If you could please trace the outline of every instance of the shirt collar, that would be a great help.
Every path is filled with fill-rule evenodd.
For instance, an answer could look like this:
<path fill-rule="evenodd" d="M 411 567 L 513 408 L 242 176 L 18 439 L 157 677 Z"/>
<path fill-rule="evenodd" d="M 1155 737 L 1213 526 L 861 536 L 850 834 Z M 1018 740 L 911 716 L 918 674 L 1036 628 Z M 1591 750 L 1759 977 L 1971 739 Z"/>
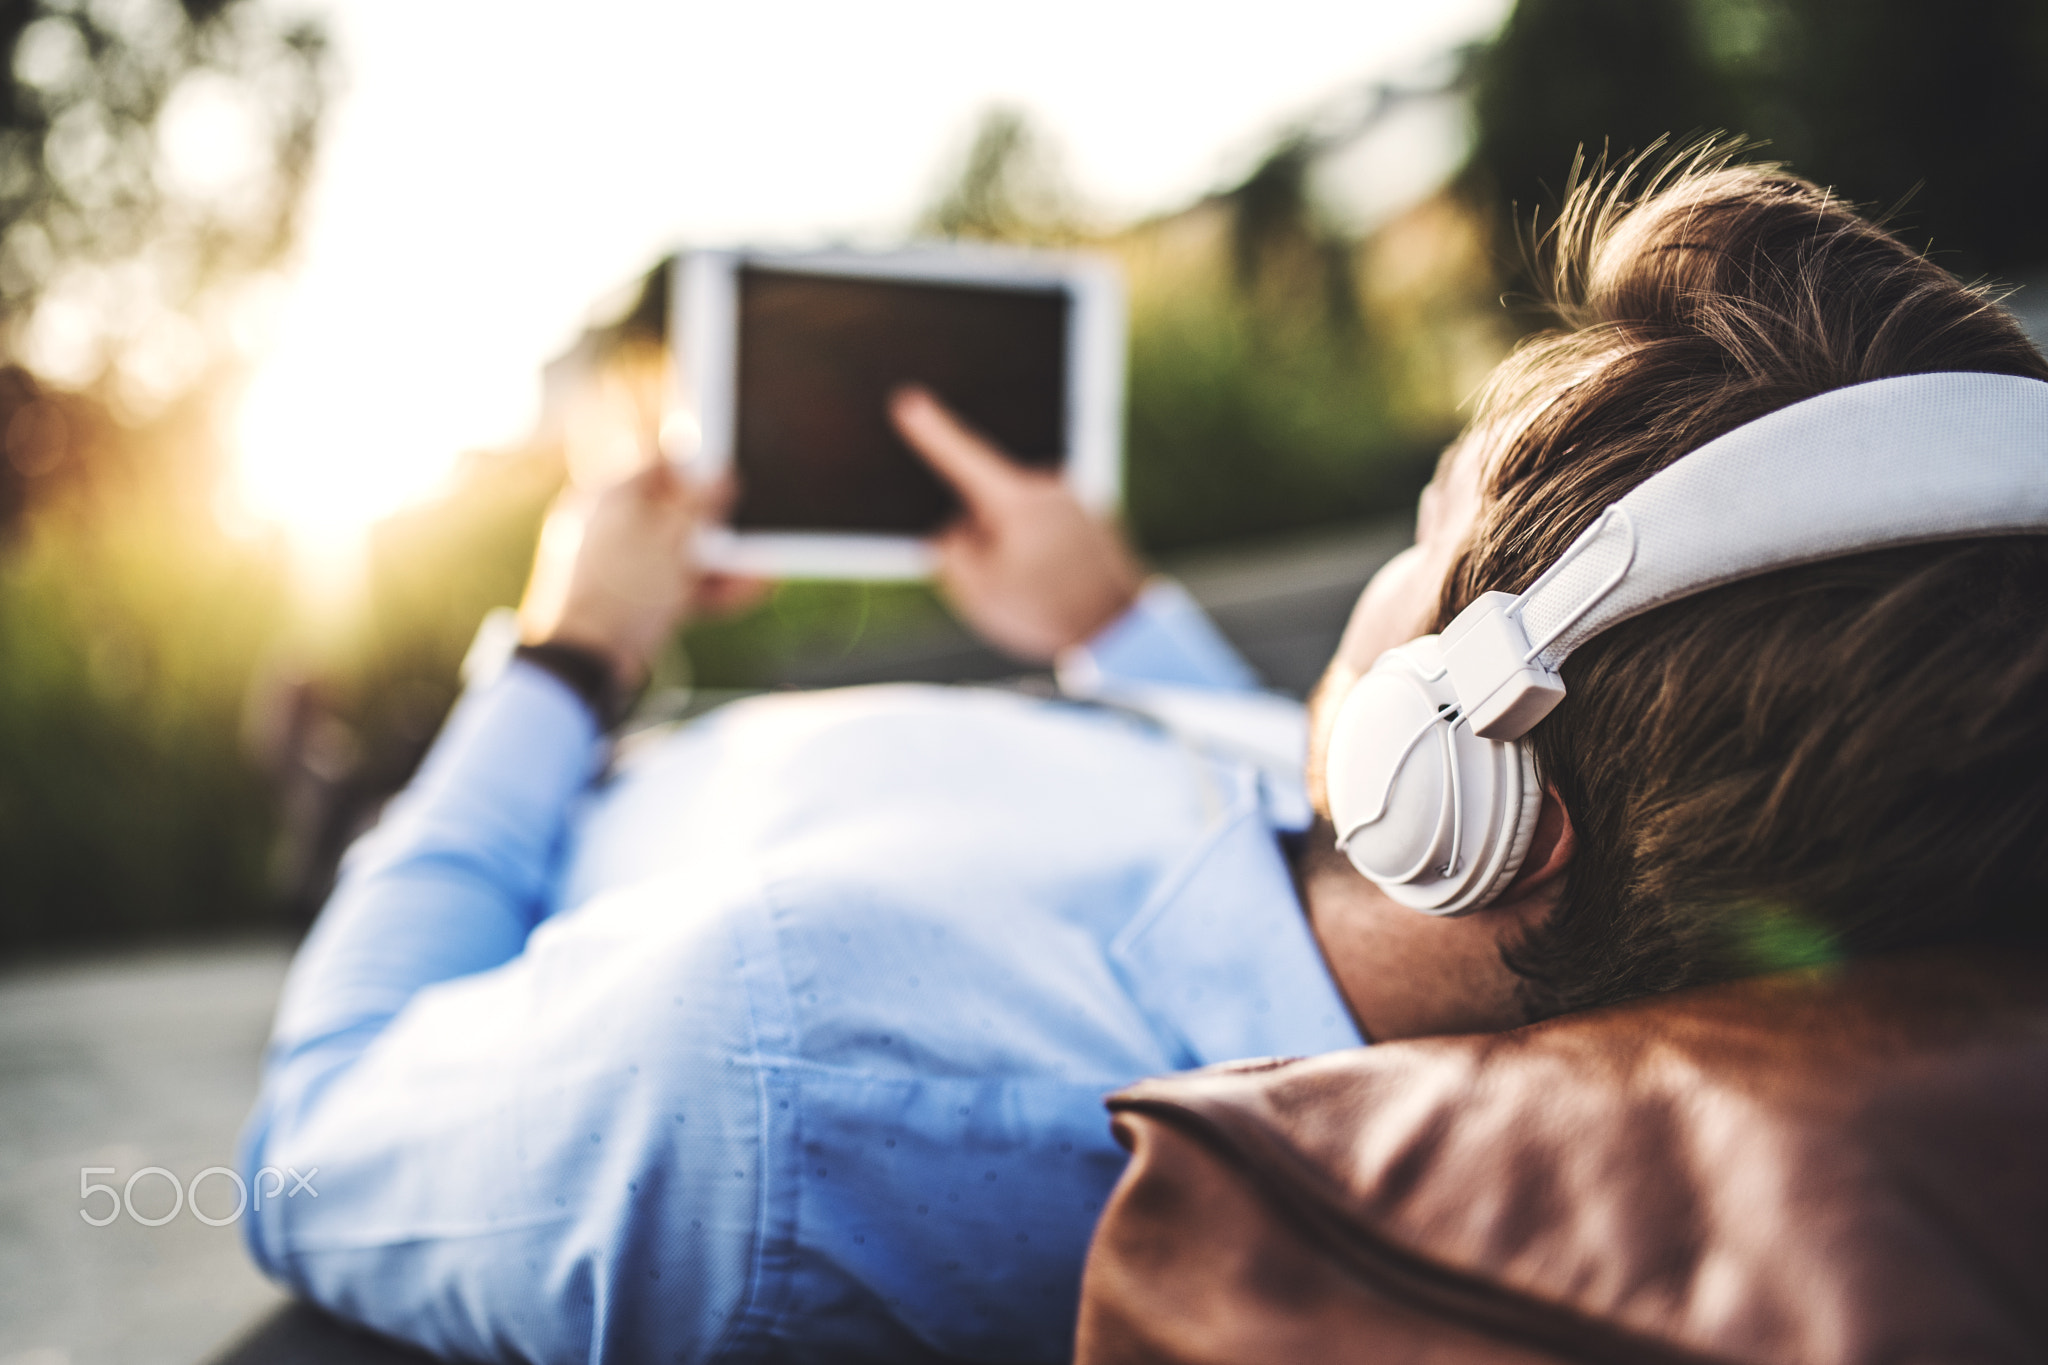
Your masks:
<path fill-rule="evenodd" d="M 1304 765 L 1309 737 L 1306 707 L 1296 700 L 1266 692 L 1209 688 L 1092 677 L 1078 690 L 1063 671 L 1061 687 L 1069 696 L 1140 716 L 1191 747 L 1221 760 L 1252 765 L 1258 772 L 1263 803 L 1274 828 L 1295 833 L 1308 827 L 1314 817 L 1305 790 Z"/>
<path fill-rule="evenodd" d="M 1332 979 L 1307 921 L 1276 837 L 1276 821 L 1256 768 L 1233 769 L 1234 798 L 1203 840 L 1166 876 L 1140 912 L 1109 946 L 1110 958 L 1131 994 L 1193 1067 L 1253 1057 L 1306 1055 L 1359 1046 L 1364 1042 Z"/>

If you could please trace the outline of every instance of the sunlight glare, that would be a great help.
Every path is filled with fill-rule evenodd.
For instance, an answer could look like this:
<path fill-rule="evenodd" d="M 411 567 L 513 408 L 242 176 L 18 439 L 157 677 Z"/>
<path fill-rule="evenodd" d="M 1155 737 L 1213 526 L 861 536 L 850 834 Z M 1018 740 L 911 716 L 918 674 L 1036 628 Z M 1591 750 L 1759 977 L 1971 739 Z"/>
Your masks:
<path fill-rule="evenodd" d="M 388 328 L 378 327 L 286 337 L 254 373 L 236 417 L 236 513 L 283 530 L 307 581 L 304 585 L 320 597 L 344 596 L 356 586 L 370 529 L 376 521 L 442 491 L 476 429 L 432 372 L 397 372 L 375 362 L 391 348 Z"/>

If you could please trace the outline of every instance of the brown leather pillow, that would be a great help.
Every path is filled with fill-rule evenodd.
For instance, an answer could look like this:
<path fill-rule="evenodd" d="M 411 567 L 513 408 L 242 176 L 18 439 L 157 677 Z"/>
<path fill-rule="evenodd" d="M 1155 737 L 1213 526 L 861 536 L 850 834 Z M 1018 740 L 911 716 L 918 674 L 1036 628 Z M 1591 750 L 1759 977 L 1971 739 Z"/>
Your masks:
<path fill-rule="evenodd" d="M 2048 1360 L 2048 958 L 1949 954 L 1762 978 L 1573 1015 L 1503 1034 L 1407 1041 L 1292 1062 L 1240 1064 L 1139 1084 L 1111 1098 L 1117 1132 L 1134 1157 L 1099 1226 L 1085 1273 L 1077 1358 L 1084 1362 L 1794 1362 L 1804 1365 Z"/>

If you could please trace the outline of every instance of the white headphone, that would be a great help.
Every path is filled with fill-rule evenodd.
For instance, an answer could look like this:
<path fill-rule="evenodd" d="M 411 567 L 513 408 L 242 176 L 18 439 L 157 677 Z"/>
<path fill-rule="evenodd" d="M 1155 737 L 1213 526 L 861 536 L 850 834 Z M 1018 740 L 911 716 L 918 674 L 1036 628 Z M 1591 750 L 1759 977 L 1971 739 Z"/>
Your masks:
<path fill-rule="evenodd" d="M 1346 695 L 1332 729 L 1326 766 L 1328 799 L 1339 845 L 1358 869 L 1400 903 L 1433 915 L 1458 915 L 1484 907 L 1510 885 L 1528 850 L 1542 796 L 1525 736 L 1566 696 L 1557 670 L 1574 649 L 1613 625 L 1668 602 L 1777 569 L 1903 544 L 2048 530 L 2048 382 L 2010 376 L 1942 373 L 1877 380 L 1806 399 L 1731 431 L 1666 467 L 1611 506 L 1524 593 L 1484 592 L 1442 632 L 1387 651 Z"/>

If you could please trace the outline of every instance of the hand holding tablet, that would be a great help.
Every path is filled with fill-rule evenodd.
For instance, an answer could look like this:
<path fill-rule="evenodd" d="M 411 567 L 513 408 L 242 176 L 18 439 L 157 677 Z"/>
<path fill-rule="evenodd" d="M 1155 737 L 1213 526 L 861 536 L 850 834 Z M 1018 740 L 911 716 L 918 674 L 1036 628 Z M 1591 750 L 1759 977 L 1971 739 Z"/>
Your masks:
<path fill-rule="evenodd" d="M 1121 290 L 1106 264 L 1072 256 L 979 249 L 931 249 L 894 253 L 693 253 L 680 259 L 670 311 L 673 392 L 662 434 L 667 459 L 601 491 L 565 493 L 546 526 L 519 622 L 527 643 L 564 643 L 600 657 L 627 689 L 645 677 L 654 654 L 681 621 L 757 601 L 768 577 L 923 577 L 935 574 L 956 612 L 992 646 L 1037 663 L 1094 636 L 1131 606 L 1143 574 L 1112 517 L 1119 493 L 1123 338 Z"/>
<path fill-rule="evenodd" d="M 1141 588 L 1142 571 L 1115 523 L 1091 513 L 1056 471 L 1025 467 L 1002 452 L 922 389 L 907 386 L 891 394 L 887 417 L 897 432 L 958 497 L 961 511 L 931 542 L 941 587 L 959 615 L 989 643 L 1022 659 L 1041 662 L 1092 637 L 1128 609 Z M 519 635 L 527 644 L 568 644 L 604 660 L 618 689 L 629 692 L 641 684 L 670 632 L 693 616 L 722 614 L 758 602 L 767 581 L 705 568 L 695 552 L 699 532 L 732 502 L 730 481 L 702 484 L 667 462 L 658 462 L 599 491 L 567 489 L 549 513 L 519 615 Z"/>
<path fill-rule="evenodd" d="M 568 645 L 597 657 L 609 668 L 616 689 L 630 694 L 645 681 L 660 650 L 680 623 L 694 617 L 742 611 L 760 600 L 767 582 L 703 569 L 692 550 L 700 527 L 721 516 L 731 497 L 728 483 L 697 484 L 666 462 L 657 462 L 600 490 L 566 489 L 549 510 L 517 618 L 521 643 Z"/>
<path fill-rule="evenodd" d="M 1115 525 L 1089 512 L 1056 472 L 1021 466 L 969 428 L 921 388 L 905 388 L 893 395 L 889 414 L 906 441 L 959 495 L 964 512 L 936 537 L 937 570 L 942 587 L 957 612 L 984 640 L 1019 658 L 1040 662 L 1088 639 L 1120 616 L 1136 598 L 1144 575 Z"/>

